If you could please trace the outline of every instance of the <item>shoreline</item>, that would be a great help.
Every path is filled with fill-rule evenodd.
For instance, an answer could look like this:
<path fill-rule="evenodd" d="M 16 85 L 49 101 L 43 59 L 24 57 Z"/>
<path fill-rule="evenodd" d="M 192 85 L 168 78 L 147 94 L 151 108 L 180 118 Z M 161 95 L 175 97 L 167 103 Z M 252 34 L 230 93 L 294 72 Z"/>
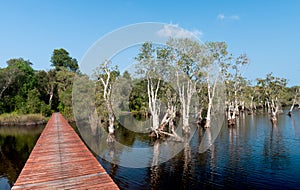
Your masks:
<path fill-rule="evenodd" d="M 3 126 L 30 126 L 41 125 L 46 124 L 49 118 L 46 117 L 40 114 L 22 114 L 10 113 L 0 114 L 0 127 Z"/>

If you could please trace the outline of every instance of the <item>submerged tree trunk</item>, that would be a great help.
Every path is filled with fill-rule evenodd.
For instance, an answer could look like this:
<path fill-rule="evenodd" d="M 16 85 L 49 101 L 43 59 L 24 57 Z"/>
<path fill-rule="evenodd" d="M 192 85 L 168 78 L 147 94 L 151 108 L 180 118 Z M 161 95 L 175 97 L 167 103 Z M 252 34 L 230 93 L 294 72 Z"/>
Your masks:
<path fill-rule="evenodd" d="M 215 95 L 215 92 L 217 83 L 217 79 L 214 80 L 216 81 L 214 81 L 212 89 L 211 88 L 210 82 L 211 82 L 208 76 L 207 80 L 207 84 L 208 100 L 208 106 L 205 126 L 203 127 L 207 128 L 211 127 L 211 115 L 213 103 L 213 99 Z"/>
<path fill-rule="evenodd" d="M 271 106 L 269 100 L 266 101 L 267 107 L 268 114 L 269 113 L 271 113 Z"/>
<path fill-rule="evenodd" d="M 175 130 L 174 119 L 176 116 L 176 106 L 172 105 L 172 104 L 169 100 L 168 104 L 168 108 L 166 113 L 162 120 L 160 125 L 159 128 L 158 133 L 160 136 L 163 135 L 169 136 L 174 138 L 177 141 L 182 141 L 183 139 L 177 134 Z M 169 130 L 166 130 L 166 126 L 168 125 L 169 126 Z M 170 132 L 165 132 L 168 131 Z"/>
<path fill-rule="evenodd" d="M 213 99 L 209 98 L 208 108 L 207 111 L 206 122 L 204 127 L 207 128 L 209 128 L 211 125 L 211 112 L 212 104 L 212 100 Z"/>
<path fill-rule="evenodd" d="M 277 97 L 275 101 L 272 99 L 271 107 L 270 111 L 271 109 L 271 121 L 273 125 L 276 125 L 277 123 L 277 116 L 279 108 L 277 101 Z"/>
<path fill-rule="evenodd" d="M 108 129 L 108 133 L 107 142 L 109 143 L 113 143 L 115 140 L 114 131 L 115 133 L 114 121 L 115 123 L 115 116 L 113 112 L 112 106 L 110 100 L 110 96 L 106 101 L 107 108 L 108 112 L 108 124 L 109 122 Z M 109 96 L 111 91 L 109 89 L 109 94 L 108 94 Z"/>
<path fill-rule="evenodd" d="M 185 134 L 186 133 L 190 133 L 189 118 L 190 109 L 191 99 L 193 95 L 196 91 L 196 85 L 188 78 L 186 82 L 185 81 L 181 83 L 179 82 L 180 77 L 177 71 L 176 75 L 177 79 L 177 86 L 179 94 L 179 97 L 181 105 L 181 109 L 183 125 L 182 128 Z"/>
<path fill-rule="evenodd" d="M 103 96 L 106 106 L 108 113 L 108 124 L 109 122 L 108 129 L 108 133 L 107 142 L 110 143 L 114 142 L 115 138 L 114 137 L 114 124 L 115 118 L 112 107 L 111 102 L 111 71 L 107 68 L 107 64 L 110 62 L 105 61 L 107 62 L 103 63 L 103 69 L 106 75 L 106 79 L 102 76 L 98 76 L 98 79 L 102 82 L 103 88 Z"/>
<path fill-rule="evenodd" d="M 254 110 L 254 106 L 253 102 L 254 98 L 255 97 L 251 96 L 251 100 L 249 110 L 248 115 L 252 115 Z"/>
<path fill-rule="evenodd" d="M 152 133 L 154 133 L 158 139 L 159 136 L 158 132 L 159 126 L 159 121 L 160 109 L 157 100 L 157 96 L 160 85 L 160 81 L 159 79 L 155 87 L 153 84 L 152 78 L 148 77 L 147 80 L 147 86 L 148 100 L 150 112 L 151 114 L 152 124 L 151 129 L 152 127 Z"/>
<path fill-rule="evenodd" d="M 241 112 L 244 112 L 245 110 L 245 101 L 241 101 L 240 103 L 241 107 Z"/>
<path fill-rule="evenodd" d="M 288 114 L 291 118 L 291 114 L 294 108 L 298 94 L 298 90 L 296 90 L 296 93 L 293 99 L 293 102 L 290 109 L 288 113 Z"/>
<path fill-rule="evenodd" d="M 114 130 L 115 132 L 114 123 L 114 119 L 115 121 L 114 117 L 115 118 L 113 114 L 109 116 L 109 120 L 108 133 L 107 141 L 108 143 L 112 143 L 115 141 Z"/>
<path fill-rule="evenodd" d="M 198 124 L 201 124 L 203 119 L 202 116 L 203 109 L 204 108 L 200 107 L 197 115 L 198 120 Z"/>
<path fill-rule="evenodd" d="M 228 122 L 228 126 L 230 126 L 235 125 L 236 121 L 236 114 L 235 112 L 236 110 L 233 103 L 231 103 L 228 108 L 228 114 L 227 112 Z"/>

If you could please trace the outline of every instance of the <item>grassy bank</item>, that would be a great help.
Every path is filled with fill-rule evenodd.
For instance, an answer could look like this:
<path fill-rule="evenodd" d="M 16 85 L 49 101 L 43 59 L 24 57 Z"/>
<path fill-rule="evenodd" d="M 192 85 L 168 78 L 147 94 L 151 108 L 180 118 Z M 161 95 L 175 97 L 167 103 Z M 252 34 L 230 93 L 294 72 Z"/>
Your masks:
<path fill-rule="evenodd" d="M 10 114 L 7 113 L 0 115 L 0 126 L 3 125 L 1 126 L 22 125 L 32 125 L 45 124 L 48 120 L 48 118 L 40 114 L 26 114 L 8 113 Z"/>

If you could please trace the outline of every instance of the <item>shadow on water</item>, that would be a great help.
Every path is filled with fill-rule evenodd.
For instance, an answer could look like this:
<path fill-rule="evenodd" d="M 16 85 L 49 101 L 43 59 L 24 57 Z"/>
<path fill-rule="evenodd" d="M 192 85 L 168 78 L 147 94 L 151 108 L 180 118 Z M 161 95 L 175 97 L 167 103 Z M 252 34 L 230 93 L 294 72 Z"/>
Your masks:
<path fill-rule="evenodd" d="M 9 189 L 13 185 L 21 171 L 27 160 L 30 154 L 30 153 L 34 146 L 44 127 L 45 126 L 14 126 L 16 127 L 8 126 L 10 127 L 4 126 L 0 126 L 0 185 L 1 190 L 5 189 Z"/>

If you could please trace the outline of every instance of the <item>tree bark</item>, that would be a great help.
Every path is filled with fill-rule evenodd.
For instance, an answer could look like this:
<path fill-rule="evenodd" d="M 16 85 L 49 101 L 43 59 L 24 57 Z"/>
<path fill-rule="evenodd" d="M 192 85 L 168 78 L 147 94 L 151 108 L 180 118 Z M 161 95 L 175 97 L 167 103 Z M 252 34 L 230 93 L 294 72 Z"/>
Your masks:
<path fill-rule="evenodd" d="M 152 123 L 152 130 L 156 135 L 157 139 L 159 137 L 157 132 L 159 127 L 159 118 L 160 110 L 159 106 L 157 102 L 157 95 L 160 85 L 160 81 L 159 79 L 156 85 L 156 88 L 154 87 L 152 79 L 149 77 L 148 76 L 147 81 L 148 82 L 147 87 L 148 99 L 149 107 L 151 115 Z"/>
<path fill-rule="evenodd" d="M 110 143 L 114 142 L 115 138 L 114 137 L 115 128 L 114 127 L 115 118 L 112 107 L 111 102 L 111 80 L 111 73 L 109 69 L 107 68 L 106 67 L 108 62 L 107 62 L 103 64 L 104 68 L 104 71 L 107 76 L 106 80 L 102 77 L 100 76 L 99 78 L 102 83 L 104 89 L 103 90 L 103 97 L 105 101 L 107 110 L 108 112 L 108 122 L 109 120 L 108 133 L 107 142 Z"/>
<path fill-rule="evenodd" d="M 292 114 L 291 114 L 294 108 L 298 94 L 298 90 L 296 90 L 296 93 L 293 99 L 293 102 L 290 109 L 288 113 L 289 116 L 291 117 Z"/>
<path fill-rule="evenodd" d="M 208 107 L 206 119 L 206 123 L 204 127 L 207 128 L 211 127 L 211 111 L 213 103 L 213 99 L 215 94 L 215 91 L 217 83 L 217 79 L 216 78 L 213 84 L 213 88 L 211 90 L 210 81 L 209 77 L 207 77 L 207 82 L 208 96 L 209 100 L 208 103 Z"/>
<path fill-rule="evenodd" d="M 179 98 L 181 105 L 181 109 L 183 125 L 182 128 L 185 134 L 186 133 L 190 133 L 189 118 L 190 109 L 191 99 L 193 95 L 196 91 L 196 85 L 192 83 L 193 82 L 189 79 L 188 78 L 185 86 L 185 82 L 181 83 L 180 82 L 179 80 L 180 78 L 178 71 L 176 74 L 177 80 L 177 86 L 179 94 Z"/>

